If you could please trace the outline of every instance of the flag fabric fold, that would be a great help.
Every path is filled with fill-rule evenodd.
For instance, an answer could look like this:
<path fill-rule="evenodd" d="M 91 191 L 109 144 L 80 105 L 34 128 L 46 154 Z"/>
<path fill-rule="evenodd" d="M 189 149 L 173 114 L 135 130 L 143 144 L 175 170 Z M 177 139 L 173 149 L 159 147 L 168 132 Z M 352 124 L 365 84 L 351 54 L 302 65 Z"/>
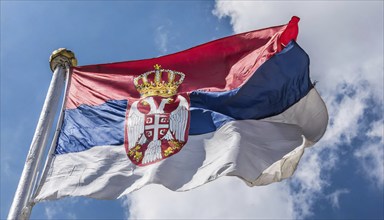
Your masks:
<path fill-rule="evenodd" d="M 298 18 L 294 16 L 288 24 L 226 37 L 177 53 L 152 59 L 73 67 L 68 88 L 63 122 L 53 158 L 47 166 L 47 172 L 34 201 L 61 198 L 67 196 L 84 196 L 101 199 L 111 199 L 118 198 L 149 184 L 160 184 L 175 192 L 189 190 L 224 176 L 237 176 L 251 186 L 267 184 L 285 179 L 293 174 L 305 149 L 318 141 L 324 133 L 328 122 L 328 114 L 324 103 L 310 81 L 309 72 L 309 57 L 295 41 L 298 33 Z"/>

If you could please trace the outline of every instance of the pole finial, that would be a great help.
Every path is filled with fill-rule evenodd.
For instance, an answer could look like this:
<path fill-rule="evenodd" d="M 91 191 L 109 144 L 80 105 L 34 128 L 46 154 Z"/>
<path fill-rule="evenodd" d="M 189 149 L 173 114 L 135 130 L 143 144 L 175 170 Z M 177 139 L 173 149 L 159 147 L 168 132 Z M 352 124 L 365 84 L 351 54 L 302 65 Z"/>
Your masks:
<path fill-rule="evenodd" d="M 60 48 L 54 51 L 53 51 L 49 59 L 50 67 L 53 72 L 57 66 L 60 65 L 64 67 L 65 67 L 66 62 L 70 66 L 77 66 L 77 60 L 74 53 L 72 51 L 68 50 L 65 48 Z"/>

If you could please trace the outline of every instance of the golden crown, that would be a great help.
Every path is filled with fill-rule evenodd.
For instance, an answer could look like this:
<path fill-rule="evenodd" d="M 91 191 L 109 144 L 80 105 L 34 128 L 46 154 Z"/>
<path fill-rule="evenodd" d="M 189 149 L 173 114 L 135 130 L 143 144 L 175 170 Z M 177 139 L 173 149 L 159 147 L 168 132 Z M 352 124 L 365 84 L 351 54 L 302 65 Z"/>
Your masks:
<path fill-rule="evenodd" d="M 170 97 L 176 94 L 179 86 L 183 81 L 185 77 L 185 74 L 180 72 L 175 71 L 166 69 L 161 69 L 160 65 L 156 64 L 154 67 L 155 70 L 149 71 L 142 74 L 134 78 L 134 84 L 136 88 L 141 95 L 141 97 L 155 96 Z M 167 77 L 165 81 L 164 77 Z"/>

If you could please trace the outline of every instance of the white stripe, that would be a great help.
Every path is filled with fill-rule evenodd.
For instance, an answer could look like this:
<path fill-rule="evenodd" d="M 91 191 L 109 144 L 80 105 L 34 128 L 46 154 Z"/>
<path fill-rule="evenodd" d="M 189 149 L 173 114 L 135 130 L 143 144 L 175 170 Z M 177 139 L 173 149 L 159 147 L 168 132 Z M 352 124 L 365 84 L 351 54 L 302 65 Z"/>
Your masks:
<path fill-rule="evenodd" d="M 282 114 L 262 121 L 249 120 L 235 121 L 228 123 L 215 132 L 196 136 L 190 136 L 187 143 L 180 152 L 160 162 L 143 167 L 137 167 L 132 164 L 127 157 L 123 146 L 104 146 L 94 147 L 86 151 L 61 155 L 55 157 L 46 181 L 36 200 L 55 199 L 67 196 L 87 196 L 95 198 L 106 199 L 118 198 L 151 183 L 162 184 L 171 190 L 182 191 L 194 188 L 224 175 L 238 176 L 250 185 L 262 185 L 281 180 L 292 175 L 303 152 L 305 147 L 310 146 L 322 136 L 325 130 L 328 118 L 324 105 L 314 88 L 308 95 Z"/>

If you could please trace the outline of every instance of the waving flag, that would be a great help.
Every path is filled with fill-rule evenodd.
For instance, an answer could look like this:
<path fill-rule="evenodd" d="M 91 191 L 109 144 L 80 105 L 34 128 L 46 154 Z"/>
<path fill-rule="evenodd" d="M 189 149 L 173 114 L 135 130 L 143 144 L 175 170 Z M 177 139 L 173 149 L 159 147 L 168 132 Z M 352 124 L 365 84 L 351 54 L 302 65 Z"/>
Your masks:
<path fill-rule="evenodd" d="M 328 120 L 326 107 L 311 83 L 309 76 L 309 57 L 296 42 L 298 17 L 293 17 L 289 24 L 240 34 L 213 41 L 178 53 L 151 59 L 76 67 L 72 69 L 66 100 L 64 119 L 53 158 L 47 167 L 47 172 L 35 200 L 56 199 L 67 196 L 85 196 L 103 199 L 117 198 L 149 184 L 161 184 L 173 191 L 189 190 L 226 175 L 239 177 L 251 186 L 268 184 L 288 177 L 292 175 L 306 147 L 310 146 L 319 140 L 325 131 Z"/>

